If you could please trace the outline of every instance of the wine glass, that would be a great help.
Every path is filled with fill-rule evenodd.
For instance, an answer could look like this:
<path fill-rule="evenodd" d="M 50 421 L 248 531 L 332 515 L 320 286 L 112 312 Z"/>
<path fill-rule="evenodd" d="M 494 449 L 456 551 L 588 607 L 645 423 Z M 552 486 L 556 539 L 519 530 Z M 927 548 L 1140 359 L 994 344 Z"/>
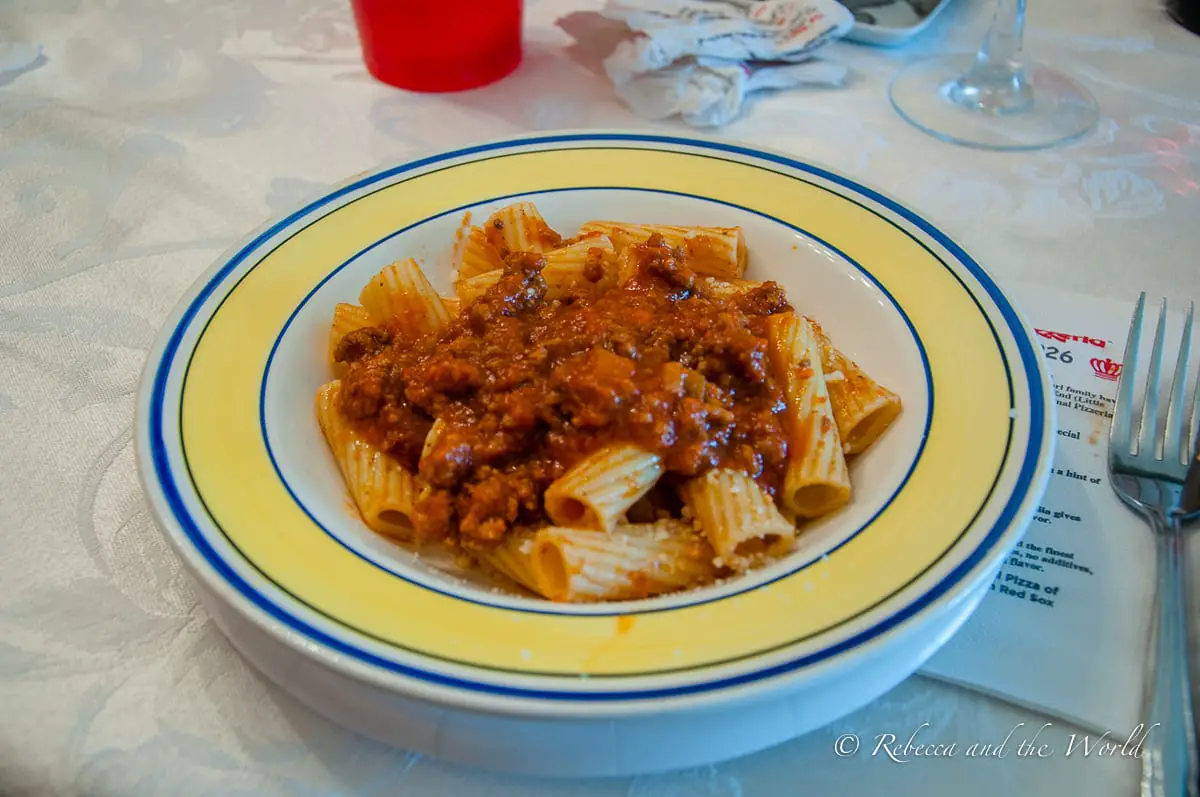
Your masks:
<path fill-rule="evenodd" d="M 895 74 L 888 91 L 894 107 L 908 122 L 936 137 L 958 144 L 996 150 L 1024 150 L 1041 148 L 1078 138 L 1091 129 L 1098 119 L 1098 106 L 1090 92 L 1065 75 L 1022 59 L 1025 0 L 998 0 L 995 15 L 977 55 L 946 55 L 915 62 Z"/>

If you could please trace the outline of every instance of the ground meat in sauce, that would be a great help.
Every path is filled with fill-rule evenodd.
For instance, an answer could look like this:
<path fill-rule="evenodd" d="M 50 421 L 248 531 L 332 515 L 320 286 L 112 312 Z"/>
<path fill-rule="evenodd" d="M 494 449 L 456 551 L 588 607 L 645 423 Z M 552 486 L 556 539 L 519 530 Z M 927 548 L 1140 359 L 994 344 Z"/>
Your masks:
<path fill-rule="evenodd" d="M 774 282 L 766 282 L 746 292 L 739 294 L 735 300 L 738 307 L 742 312 L 751 315 L 770 315 L 786 311 L 791 309 L 782 286 Z"/>
<path fill-rule="evenodd" d="M 341 363 L 348 363 L 356 361 L 367 355 L 375 354 L 387 347 L 391 340 L 391 334 L 386 330 L 379 327 L 367 327 L 353 330 L 342 336 L 335 348 L 334 355 L 334 361 Z"/>
<path fill-rule="evenodd" d="M 412 521 L 420 538 L 477 546 L 498 542 L 515 525 L 539 520 L 543 491 L 572 464 L 609 442 L 633 442 L 663 456 L 666 486 L 719 466 L 747 471 L 773 494 L 780 482 L 788 451 L 782 416 L 785 396 L 767 367 L 766 316 L 792 310 L 780 286 L 769 282 L 734 297 L 711 296 L 688 266 L 685 252 L 671 249 L 657 236 L 633 249 L 636 271 L 625 285 L 598 293 L 587 284 L 559 299 L 547 300 L 542 256 L 529 252 L 506 256 L 506 273 L 492 289 L 464 310 L 437 339 L 412 340 L 400 330 L 369 328 L 345 336 L 334 357 L 350 364 L 343 378 L 342 409 L 359 429 L 420 475 L 427 485 L 416 505 Z M 435 418 L 443 421 L 427 455 L 421 454 Z"/>
<path fill-rule="evenodd" d="M 599 247 L 589 248 L 586 258 L 583 273 L 585 279 L 591 283 L 598 283 L 605 277 L 606 271 L 604 264 L 605 250 Z"/>

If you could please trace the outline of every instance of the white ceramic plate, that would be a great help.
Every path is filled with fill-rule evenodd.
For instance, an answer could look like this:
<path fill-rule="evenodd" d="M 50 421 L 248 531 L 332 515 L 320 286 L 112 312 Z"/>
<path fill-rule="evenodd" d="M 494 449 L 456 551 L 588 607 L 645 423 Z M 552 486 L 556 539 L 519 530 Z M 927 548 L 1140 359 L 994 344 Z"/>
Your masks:
<path fill-rule="evenodd" d="M 885 46 L 899 46 L 907 43 L 921 33 L 950 5 L 953 0 L 941 0 L 926 14 L 919 13 L 907 0 L 895 0 L 885 6 L 863 9 L 873 22 L 859 16 L 847 37 L 848 40 L 866 44 Z"/>
<path fill-rule="evenodd" d="M 362 176 L 253 234 L 215 264 L 184 299 L 162 333 L 147 366 L 139 404 L 138 445 L 143 482 L 166 535 L 199 583 L 206 605 L 233 643 L 264 673 L 331 718 L 383 740 L 450 760 L 526 773 L 588 775 L 663 770 L 741 755 L 820 726 L 876 697 L 916 669 L 967 617 L 1028 521 L 1045 486 L 1054 438 L 1053 401 L 1038 348 L 1005 294 L 961 248 L 918 215 L 870 188 L 787 156 L 715 141 L 615 132 L 581 132 L 518 138 L 440 154 Z M 413 256 L 448 290 L 451 242 L 465 210 L 479 217 L 516 198 L 532 199 L 555 228 L 568 233 L 590 218 L 744 227 L 752 256 L 747 277 L 781 281 L 798 310 L 816 317 L 845 352 L 904 398 L 905 411 L 886 437 L 853 464 L 854 498 L 849 507 L 806 528 L 796 553 L 760 571 L 701 591 L 623 604 L 564 606 L 492 589 L 377 537 L 348 509 L 345 489 L 313 418 L 313 392 L 329 377 L 325 349 L 332 306 L 355 299 L 365 281 L 388 261 Z"/>

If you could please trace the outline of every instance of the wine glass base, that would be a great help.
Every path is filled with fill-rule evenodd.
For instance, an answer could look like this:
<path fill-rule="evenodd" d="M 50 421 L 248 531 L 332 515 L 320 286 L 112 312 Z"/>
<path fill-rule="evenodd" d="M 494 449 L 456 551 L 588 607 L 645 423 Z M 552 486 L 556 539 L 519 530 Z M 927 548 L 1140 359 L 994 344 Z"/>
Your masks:
<path fill-rule="evenodd" d="M 976 64 L 976 56 L 963 54 L 936 57 L 911 64 L 896 74 L 889 87 L 889 96 L 895 108 L 907 121 L 930 135 L 957 144 L 995 150 L 1027 150 L 1048 147 L 1075 139 L 1087 133 L 1098 120 L 1098 105 L 1089 91 L 1063 74 L 1035 64 L 1026 63 L 1022 71 L 1033 100 L 1022 107 L 1005 110 L 986 110 L 956 103 L 951 98 L 957 94 L 952 87 Z"/>

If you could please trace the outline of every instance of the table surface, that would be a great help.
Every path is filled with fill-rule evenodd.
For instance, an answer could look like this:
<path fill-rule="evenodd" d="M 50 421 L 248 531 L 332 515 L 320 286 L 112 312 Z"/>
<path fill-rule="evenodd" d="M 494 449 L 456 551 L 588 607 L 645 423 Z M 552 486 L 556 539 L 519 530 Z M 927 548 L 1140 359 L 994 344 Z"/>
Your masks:
<path fill-rule="evenodd" d="M 155 333 L 187 286 L 235 239 L 346 176 L 420 152 L 533 130 L 600 126 L 682 131 L 677 123 L 646 123 L 620 104 L 600 69 L 598 43 L 576 44 L 553 23 L 563 13 L 597 7 L 595 0 L 526 0 L 526 59 L 514 76 L 485 89 L 445 97 L 408 94 L 378 85 L 362 69 L 347 0 L 23 0 L 0 8 L 0 44 L 41 44 L 43 56 L 24 68 L 0 72 L 0 504 L 0 791 L 7 795 L 525 795 L 664 797 L 959 793 L 966 782 L 975 795 L 1133 795 L 1137 773 L 1128 759 L 926 759 L 898 765 L 882 756 L 837 759 L 831 742 L 841 733 L 906 735 L 925 722 L 929 739 L 998 742 L 1015 724 L 1054 722 L 1044 738 L 1061 742 L 1074 728 L 998 701 L 919 677 L 826 729 L 748 758 L 663 776 L 566 782 L 500 776 L 447 765 L 358 738 L 306 710 L 243 664 L 210 622 L 154 525 L 137 481 L 131 430 L 138 378 Z M 1170 24 L 1151 0 L 1050 0 L 1030 4 L 1028 52 L 1075 75 L 1094 91 L 1103 110 L 1099 128 L 1073 147 L 1026 154 L 982 153 L 940 143 L 905 125 L 888 106 L 886 82 L 901 64 L 925 52 L 975 47 L 991 12 L 987 0 L 959 0 L 915 44 L 892 51 L 836 43 L 828 56 L 852 67 L 853 81 L 846 89 L 785 92 L 757 99 L 722 134 L 826 164 L 890 192 L 939 224 L 1001 278 L 1125 299 L 1138 292 L 1200 298 L 1200 39 Z"/>

